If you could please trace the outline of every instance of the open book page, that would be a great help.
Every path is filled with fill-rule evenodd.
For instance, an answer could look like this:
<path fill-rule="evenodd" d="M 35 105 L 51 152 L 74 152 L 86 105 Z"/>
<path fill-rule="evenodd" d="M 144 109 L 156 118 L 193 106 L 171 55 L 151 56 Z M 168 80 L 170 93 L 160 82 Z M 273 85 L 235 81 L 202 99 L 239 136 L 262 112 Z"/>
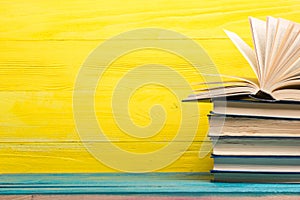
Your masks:
<path fill-rule="evenodd" d="M 280 90 L 283 87 L 294 85 L 295 86 L 299 86 L 300 84 L 300 64 L 300 60 L 299 55 L 297 60 L 294 59 L 296 59 L 295 57 L 290 59 L 287 63 L 287 64 L 289 67 L 289 72 L 282 75 L 279 74 L 276 80 L 277 81 L 270 82 L 270 89 L 272 92 L 276 90 Z"/>
<path fill-rule="evenodd" d="M 279 81 L 290 78 L 290 77 L 294 77 L 296 75 L 300 73 L 300 66 L 299 68 L 300 61 L 300 57 L 296 58 L 296 55 L 295 58 L 296 59 L 292 59 L 286 63 L 290 65 L 287 65 L 286 68 L 287 68 L 285 72 L 281 72 L 283 73 L 279 75 L 279 79 L 278 79 Z"/>
<path fill-rule="evenodd" d="M 255 53 L 254 52 L 249 45 L 244 42 L 238 35 L 232 32 L 225 30 L 224 31 L 231 40 L 242 54 L 247 61 L 250 65 L 252 69 L 256 75 L 258 79 L 259 83 L 260 81 L 260 76 L 261 78 L 260 72 L 258 68 L 256 57 Z"/>
<path fill-rule="evenodd" d="M 260 86 L 262 86 L 264 85 L 265 65 L 265 56 L 266 36 L 266 22 L 263 21 L 252 17 L 249 17 L 250 22 L 251 26 L 252 35 L 255 49 L 256 57 L 260 74 Z"/>
<path fill-rule="evenodd" d="M 204 99 L 211 98 L 237 95 L 240 94 L 250 94 L 253 98 L 257 98 L 265 100 L 293 100 L 300 101 L 300 24 L 279 18 L 268 17 L 267 23 L 258 19 L 249 17 L 255 50 L 254 52 L 239 36 L 232 32 L 224 30 L 224 31 L 249 63 L 256 75 L 257 79 L 253 81 L 247 78 L 238 77 L 226 75 L 214 75 L 222 77 L 222 82 L 215 82 L 199 84 L 199 86 L 195 91 L 200 93 L 189 96 L 188 100 Z M 224 78 L 230 79 L 225 81 Z"/>
<path fill-rule="evenodd" d="M 254 88 L 250 85 L 246 85 L 242 86 L 234 85 L 236 86 L 232 86 L 218 87 L 206 89 L 201 91 L 200 93 L 196 94 L 189 95 L 188 98 L 185 99 L 185 101 L 189 101 L 202 99 L 208 99 L 222 97 L 234 96 L 241 95 L 248 95 L 252 94 L 256 92 L 256 88 Z"/>
<path fill-rule="evenodd" d="M 203 82 L 193 83 L 198 87 L 193 91 L 199 93 L 199 96 L 198 94 L 194 95 L 190 95 L 189 97 L 206 98 L 212 98 L 207 96 L 209 95 L 217 95 L 218 97 L 222 97 L 230 95 L 245 94 L 251 94 L 255 93 L 259 91 L 258 80 L 255 78 L 244 78 L 235 76 L 223 75 L 222 74 L 218 75 L 218 76 L 222 77 L 222 81 L 208 82 Z M 215 76 L 217 75 L 207 74 L 205 75 L 210 76 Z M 248 92 L 251 91 L 251 93 Z"/>
<path fill-rule="evenodd" d="M 245 86 L 249 87 L 253 87 L 253 85 L 246 82 L 238 81 L 227 81 L 225 82 L 215 82 L 203 83 L 199 83 L 198 88 L 194 89 L 194 92 L 202 92 L 208 90 L 213 90 L 218 88 L 234 86 L 241 87 Z"/>
<path fill-rule="evenodd" d="M 283 58 L 280 61 L 278 65 L 279 70 L 272 76 L 277 76 L 277 81 L 283 80 L 295 75 L 299 73 L 299 69 L 300 47 L 300 31 L 298 31 L 297 34 L 297 36 L 290 46 L 289 49 L 287 49 L 285 54 Z"/>
<path fill-rule="evenodd" d="M 272 47 L 272 51 L 269 53 L 271 56 L 268 64 L 269 72 L 266 77 L 266 80 L 268 80 L 267 85 L 267 89 L 275 83 L 280 81 L 283 74 L 287 69 L 286 67 L 290 66 L 289 61 L 290 63 L 294 62 L 294 58 L 288 61 L 287 60 L 286 56 L 290 56 L 289 51 L 293 53 L 295 49 L 291 50 L 294 42 L 297 37 L 297 32 L 293 30 L 295 29 L 294 23 L 291 22 L 287 20 L 282 19 L 278 19 L 277 22 L 277 26 L 274 43 Z M 287 62 L 281 62 L 285 60 Z"/>
<path fill-rule="evenodd" d="M 274 86 L 274 90 L 271 92 L 274 93 L 276 91 L 288 89 L 294 89 L 299 90 L 300 88 L 300 75 L 296 76 L 294 77 L 296 78 L 293 78 L 286 80 L 283 81 L 275 84 Z"/>
<path fill-rule="evenodd" d="M 272 48 L 269 53 L 270 54 L 269 67 L 273 69 L 272 70 L 277 71 L 276 60 L 278 60 L 279 56 L 278 54 L 280 53 L 283 47 L 281 46 L 287 43 L 287 37 L 283 37 L 285 36 L 289 36 L 290 31 L 291 33 L 292 24 L 290 21 L 281 19 L 277 19 L 277 23 L 275 35 L 273 43 Z"/>
<path fill-rule="evenodd" d="M 270 90 L 273 92 L 283 87 L 290 86 L 299 86 L 300 84 L 300 57 L 289 67 L 291 68 L 295 69 L 294 70 L 284 76 L 286 78 L 282 78 L 282 75 L 280 79 L 276 82 L 270 86 Z"/>
<path fill-rule="evenodd" d="M 294 61 L 295 62 L 291 64 L 287 70 L 286 73 L 283 74 L 282 79 L 280 79 L 280 80 L 292 78 L 298 75 L 299 77 L 300 71 L 300 57 L 298 57 L 298 59 Z"/>
<path fill-rule="evenodd" d="M 283 89 L 285 90 L 280 90 L 274 91 L 272 95 L 278 100 L 287 100 L 296 101 L 300 101 L 300 90 L 298 89 Z"/>
<path fill-rule="evenodd" d="M 271 66 L 270 68 L 271 61 L 270 63 L 271 57 L 271 53 L 273 46 L 275 35 L 276 30 L 277 26 L 277 19 L 269 16 L 270 17 L 267 17 L 266 37 L 266 41 L 265 60 L 265 72 L 264 77 L 268 77 L 270 72 L 272 71 Z"/>
<path fill-rule="evenodd" d="M 223 82 L 211 82 L 205 83 L 207 82 L 196 83 L 199 88 L 194 91 L 198 93 L 196 94 L 189 95 L 187 99 L 184 100 L 187 101 L 202 99 L 209 99 L 219 97 L 223 97 L 241 95 L 247 95 L 254 94 L 259 91 L 259 88 L 257 84 L 257 79 L 253 80 L 249 79 L 232 76 L 221 75 L 223 78 Z"/>
<path fill-rule="evenodd" d="M 246 77 L 246 78 L 235 76 L 228 75 L 222 74 L 208 74 L 202 73 L 202 75 L 207 76 L 215 76 L 220 78 L 220 77 L 222 78 L 222 82 L 199 82 L 192 84 L 195 85 L 203 85 L 203 84 L 207 85 L 211 83 L 213 84 L 220 83 L 234 82 L 238 81 L 239 82 L 246 82 L 255 86 L 258 88 L 259 88 L 259 83 L 257 79 L 258 78 L 254 78 Z"/>
<path fill-rule="evenodd" d="M 291 22 L 287 20 L 282 19 L 278 19 L 277 22 L 278 25 L 275 40 L 272 49 L 269 53 L 271 58 L 270 62 L 268 64 L 272 70 L 272 66 L 276 67 L 275 68 L 275 71 L 278 71 L 279 62 L 284 58 L 284 56 L 289 48 L 295 40 L 297 35 L 297 31 L 294 31 L 295 29 L 294 23 Z"/>

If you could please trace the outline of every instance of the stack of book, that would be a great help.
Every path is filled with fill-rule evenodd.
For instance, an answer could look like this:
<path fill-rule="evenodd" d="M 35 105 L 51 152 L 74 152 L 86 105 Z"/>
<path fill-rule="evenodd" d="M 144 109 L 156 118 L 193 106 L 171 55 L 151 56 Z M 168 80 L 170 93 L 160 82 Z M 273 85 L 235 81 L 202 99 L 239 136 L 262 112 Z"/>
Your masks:
<path fill-rule="evenodd" d="M 214 143 L 212 155 L 214 159 L 214 165 L 213 172 L 215 181 L 236 182 L 300 182 L 300 102 L 283 101 L 275 102 L 263 102 L 244 97 L 228 99 L 225 104 L 217 99 L 213 100 L 214 106 L 213 110 L 209 116 L 210 127 L 208 135 Z"/>
<path fill-rule="evenodd" d="M 279 18 L 268 17 L 266 22 L 261 20 L 249 17 L 254 45 L 254 51 L 236 34 L 228 31 L 224 31 L 248 62 L 256 76 L 256 79 L 244 77 L 226 76 L 222 75 L 223 79 L 228 77 L 228 80 L 214 81 L 207 83 L 199 84 L 198 93 L 189 96 L 185 101 L 193 101 L 212 100 L 214 107 L 209 117 L 210 125 L 209 136 L 213 142 L 213 151 L 214 165 L 213 172 L 215 181 L 238 182 L 300 182 L 300 47 L 300 24 L 291 21 Z M 206 88 L 206 84 L 211 87 Z"/>

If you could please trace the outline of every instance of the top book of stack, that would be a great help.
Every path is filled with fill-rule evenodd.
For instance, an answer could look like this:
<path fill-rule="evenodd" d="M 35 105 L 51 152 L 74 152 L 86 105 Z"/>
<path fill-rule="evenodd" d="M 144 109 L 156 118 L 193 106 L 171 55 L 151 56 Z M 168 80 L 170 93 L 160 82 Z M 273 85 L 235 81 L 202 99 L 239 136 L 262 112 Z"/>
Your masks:
<path fill-rule="evenodd" d="M 198 90 L 199 93 L 191 95 L 183 101 L 188 101 L 209 99 L 221 97 L 229 97 L 241 95 L 248 95 L 254 98 L 267 101 L 300 101 L 300 24 L 287 20 L 279 18 L 268 17 L 266 22 L 255 18 L 249 17 L 254 46 L 254 50 L 249 47 L 239 36 L 232 32 L 224 30 L 226 33 L 251 66 L 256 76 L 256 80 L 252 80 L 248 78 L 237 77 L 233 76 L 222 76 L 230 79 L 220 82 L 202 83 L 201 86 L 210 85 L 212 86 L 210 88 Z"/>

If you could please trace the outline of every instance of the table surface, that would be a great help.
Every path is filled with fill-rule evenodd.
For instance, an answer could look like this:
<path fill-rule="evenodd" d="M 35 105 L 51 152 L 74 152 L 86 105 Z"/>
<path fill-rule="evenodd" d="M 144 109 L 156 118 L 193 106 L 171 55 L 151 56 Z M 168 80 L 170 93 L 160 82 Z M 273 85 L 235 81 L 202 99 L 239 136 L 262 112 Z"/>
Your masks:
<path fill-rule="evenodd" d="M 57 194 L 87 194 L 110 195 L 139 195 L 154 196 L 158 195 L 175 197 L 178 196 L 195 197 L 212 196 L 246 196 L 251 197 L 256 196 L 285 195 L 296 195 L 300 194 L 300 184 L 280 184 L 242 183 L 215 183 L 209 181 L 210 174 L 206 173 L 151 173 L 141 174 L 119 173 L 95 173 L 91 174 L 85 173 L 78 174 L 71 173 L 67 174 L 4 174 L 0 175 L 0 194 L 4 195 L 11 194 Z"/>

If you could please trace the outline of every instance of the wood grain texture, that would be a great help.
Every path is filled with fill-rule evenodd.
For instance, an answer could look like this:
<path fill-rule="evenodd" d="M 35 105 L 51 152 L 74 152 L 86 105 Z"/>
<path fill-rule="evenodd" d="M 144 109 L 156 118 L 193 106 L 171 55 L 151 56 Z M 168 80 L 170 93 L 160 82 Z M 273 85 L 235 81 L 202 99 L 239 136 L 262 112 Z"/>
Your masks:
<path fill-rule="evenodd" d="M 192 38 L 225 38 L 221 28 L 230 27 L 240 30 L 241 34 L 248 35 L 248 28 L 247 17 L 251 15 L 258 17 L 264 17 L 267 15 L 279 16 L 297 20 L 297 13 L 299 13 L 299 2 L 295 0 L 282 1 L 278 0 L 256 1 L 246 1 L 241 4 L 238 0 L 222 1 L 209 1 L 205 0 L 199 1 L 189 0 L 170 3 L 166 0 L 157 0 L 141 3 L 137 0 L 125 2 L 121 0 L 105 1 L 90 0 L 86 1 L 78 0 L 73 1 L 67 0 L 62 2 L 58 0 L 42 2 L 36 2 L 35 0 L 24 2 L 20 0 L 15 0 L 8 3 L 3 0 L 2 2 L 1 33 L 0 37 L 5 40 L 73 40 L 96 39 L 106 39 L 122 32 L 137 28 L 154 27 L 159 27 L 178 31 Z"/>
<path fill-rule="evenodd" d="M 223 197 L 212 196 L 196 197 L 175 197 L 155 196 L 104 196 L 90 196 L 92 195 L 78 196 L 50 196 L 44 197 L 46 196 L 36 195 L 38 196 L 33 196 L 33 200 L 37 199 L 45 200 L 53 198 L 64 200 L 65 199 L 76 199 L 93 200 L 104 199 L 104 198 L 108 200 L 137 200 L 141 199 L 146 200 L 255 200 L 259 199 L 264 200 L 298 200 L 300 196 L 282 195 L 269 196 L 249 197 L 240 197 L 242 196 L 237 197 L 233 196 Z"/>
<path fill-rule="evenodd" d="M 1 153 L 0 156 L 1 163 L 0 168 L 1 171 L 7 173 L 50 173 L 54 171 L 65 172 L 65 173 L 74 171 L 79 172 L 107 172 L 116 171 L 98 161 L 91 155 L 87 151 L 81 142 L 6 142 L 0 144 Z M 168 152 L 166 156 L 170 156 L 184 154 L 177 160 L 177 164 L 175 163 L 165 168 L 158 170 L 163 172 L 174 171 L 181 171 L 183 168 L 192 172 L 197 172 L 200 168 L 206 171 L 210 170 L 212 163 L 209 152 L 207 156 L 203 158 L 198 158 L 201 145 L 211 145 L 208 142 L 194 141 L 187 151 L 183 151 L 180 147 L 178 150 Z M 158 150 L 167 145 L 170 142 L 147 141 L 143 142 L 137 141 L 123 141 L 119 142 L 114 142 L 113 144 L 124 150 L 135 153 L 146 153 Z M 101 146 L 103 152 L 109 155 L 112 154 L 112 159 L 115 159 L 119 162 L 131 162 L 138 165 L 135 161 L 131 161 L 118 157 L 114 157 L 109 147 L 103 142 L 96 142 L 91 142 L 95 145 Z M 178 147 L 182 146 L 178 143 Z M 193 157 L 198 159 L 190 159 Z"/>
<path fill-rule="evenodd" d="M 2 200 L 32 200 L 33 198 L 33 196 L 31 195 L 1 195 L 0 198 Z"/>
<path fill-rule="evenodd" d="M 0 82 L 0 91 L 73 91 L 75 80 L 80 68 L 84 61 L 93 50 L 105 40 L 97 40 L 95 41 L 1 41 L 0 76 L 1 80 L 6 80 Z M 118 80 L 123 76 L 125 72 L 135 67 L 151 63 L 157 63 L 163 65 L 170 66 L 180 73 L 191 83 L 202 81 L 202 78 L 185 59 L 163 51 L 153 50 L 141 50 L 123 56 L 119 58 L 108 67 L 99 62 L 99 66 L 92 68 L 96 71 L 100 68 L 107 68 L 107 77 L 112 78 L 101 80 L 101 84 L 105 87 Z M 246 62 L 228 39 L 203 39 L 195 39 L 194 41 L 204 48 L 207 53 L 218 67 L 219 73 L 241 76 L 255 76 L 247 66 Z M 107 51 L 115 51 L 112 48 Z M 197 55 L 197 51 L 192 53 Z M 232 55 L 236 55 L 233 60 Z"/>
<path fill-rule="evenodd" d="M 138 200 L 142 199 L 143 200 L 232 200 L 230 199 L 237 200 L 255 200 L 259 199 L 264 200 L 297 200 L 300 198 L 297 196 L 285 195 L 267 196 L 249 197 L 233 196 L 223 197 L 213 196 L 191 197 L 183 196 L 185 197 L 177 197 L 171 196 L 173 197 L 157 196 L 143 196 L 139 195 L 135 196 L 128 195 L 124 196 L 114 195 L 2 195 L 1 197 L 0 195 L 0 200 L 50 200 L 54 199 L 59 200 L 100 200 L 104 199 L 109 200 Z"/>
<path fill-rule="evenodd" d="M 72 95 L 77 74 L 82 64 L 87 57 L 97 46 L 113 36 L 133 29 L 154 27 L 177 31 L 193 39 L 202 46 L 214 62 L 221 73 L 233 75 L 253 77 L 253 73 L 244 59 L 225 35 L 223 29 L 234 31 L 249 43 L 251 42 L 248 20 L 248 15 L 262 19 L 269 15 L 299 21 L 300 5 L 299 0 L 269 0 L 265 1 L 251 0 L 240 2 L 236 0 L 222 1 L 194 0 L 169 2 L 165 0 L 157 0 L 145 2 L 115 0 L 111 1 L 93 0 L 38 1 L 34 0 L 25 1 L 15 0 L 10 1 L 0 0 L 0 81 L 0 173 L 76 172 L 114 172 L 116 171 L 100 163 L 88 153 L 80 142 L 73 118 Z M 142 140 L 127 135 L 115 124 L 110 105 L 111 93 L 116 83 L 132 68 L 146 64 L 153 63 L 169 66 L 176 71 L 190 83 L 204 80 L 193 67 L 182 58 L 166 52 L 151 50 L 141 50 L 121 57 L 109 66 L 100 65 L 92 70 L 107 68 L 106 75 L 100 81 L 96 93 L 96 115 L 109 139 L 117 143 L 123 148 L 138 153 L 154 151 L 169 143 L 176 134 L 180 120 L 179 114 L 181 102 L 164 89 L 154 86 L 144 88 L 132 98 L 129 111 L 133 122 L 142 127 L 152 122 L 148 112 L 152 105 L 159 103 L 163 105 L 168 116 L 164 128 L 153 137 Z M 211 107 L 208 103 L 199 105 L 200 112 L 198 116 L 191 116 L 191 121 L 201 118 L 195 140 L 185 154 L 181 149 L 169 153 L 175 155 L 184 153 L 180 158 L 159 171 L 187 172 L 191 171 L 208 172 L 212 167 L 212 161 L 208 156 L 203 159 L 199 159 L 199 150 L 204 141 L 208 126 L 206 115 Z M 186 124 L 186 136 L 190 135 L 194 131 Z M 141 73 L 136 79 L 140 80 L 147 79 Z M 157 78 L 168 79 L 168 77 L 160 75 L 157 71 Z M 182 38 L 163 38 L 167 40 L 182 40 Z M 146 38 L 130 38 L 138 41 Z M 121 163 L 129 161 L 119 158 Z M 114 48 L 107 51 L 113 52 Z M 158 113 L 159 118 L 163 115 Z"/>
<path fill-rule="evenodd" d="M 208 181 L 210 175 L 206 173 L 152 173 L 142 174 L 112 173 L 93 173 L 73 174 L 69 173 L 65 174 L 14 174 L 0 175 L 0 186 L 1 184 L 0 194 L 50 194 L 91 194 L 114 195 L 149 195 L 147 196 L 160 195 L 170 197 L 176 197 L 185 196 L 190 197 L 213 196 L 247 196 L 251 197 L 256 196 L 281 195 L 298 195 L 300 191 L 298 184 L 271 184 L 227 183 L 215 183 Z"/>

